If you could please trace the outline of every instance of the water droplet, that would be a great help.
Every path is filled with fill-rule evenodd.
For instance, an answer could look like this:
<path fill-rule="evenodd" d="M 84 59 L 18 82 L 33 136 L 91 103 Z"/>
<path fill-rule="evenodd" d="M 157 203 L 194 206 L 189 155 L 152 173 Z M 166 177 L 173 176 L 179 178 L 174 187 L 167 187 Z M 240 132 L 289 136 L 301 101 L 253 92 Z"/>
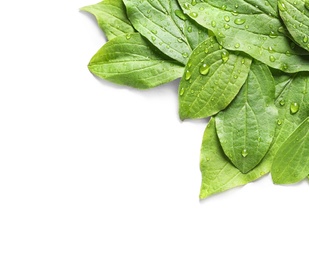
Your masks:
<path fill-rule="evenodd" d="M 180 90 L 179 95 L 182 96 L 183 96 L 184 92 L 185 92 L 185 88 L 182 87 Z"/>
<path fill-rule="evenodd" d="M 287 10 L 286 6 L 285 5 L 282 1 L 278 1 L 278 8 L 281 9 L 279 10 L 283 12 Z"/>
<path fill-rule="evenodd" d="M 242 59 L 241 63 L 244 64 L 245 64 L 245 59 Z"/>
<path fill-rule="evenodd" d="M 295 102 L 293 103 L 291 103 L 290 108 L 291 115 L 292 114 L 296 114 L 299 110 L 299 104 Z"/>
<path fill-rule="evenodd" d="M 303 38 L 303 42 L 306 43 L 308 42 L 308 36 L 304 36 Z"/>
<path fill-rule="evenodd" d="M 223 63 L 226 63 L 229 59 L 229 52 L 227 51 L 223 51 L 221 55 L 221 56 Z"/>
<path fill-rule="evenodd" d="M 197 18 L 198 16 L 199 15 L 195 12 L 191 12 L 189 15 L 193 18 Z"/>
<path fill-rule="evenodd" d="M 273 31 L 271 31 L 269 35 L 270 38 L 275 38 L 279 36 Z"/>
<path fill-rule="evenodd" d="M 282 122 L 279 118 L 277 121 L 277 125 L 281 126 L 282 124 Z"/>
<path fill-rule="evenodd" d="M 234 21 L 235 24 L 240 25 L 244 24 L 245 23 L 245 19 L 240 18 L 236 18 Z"/>
<path fill-rule="evenodd" d="M 129 34 L 127 34 L 126 37 L 127 40 L 130 40 L 131 39 L 131 35 Z"/>
<path fill-rule="evenodd" d="M 224 19 L 227 23 L 228 22 L 230 21 L 230 17 L 229 16 L 225 16 Z"/>
<path fill-rule="evenodd" d="M 278 32 L 280 33 L 284 33 L 285 30 L 283 26 L 279 26 L 281 27 L 278 27 Z"/>
<path fill-rule="evenodd" d="M 230 27 L 230 25 L 226 24 L 224 24 L 224 28 L 227 29 L 231 28 Z"/>
<path fill-rule="evenodd" d="M 226 5 L 222 5 L 221 9 L 224 10 L 228 9 L 227 8 L 227 6 Z"/>
<path fill-rule="evenodd" d="M 185 10 L 186 9 L 189 10 L 190 8 L 190 4 L 189 3 L 185 3 L 183 6 Z"/>
<path fill-rule="evenodd" d="M 192 0 L 191 3 L 192 6 L 195 6 L 197 4 L 196 1 L 197 0 Z"/>
<path fill-rule="evenodd" d="M 270 57 L 269 55 L 269 59 L 271 62 L 275 62 L 276 59 L 275 58 L 272 54 Z"/>
<path fill-rule="evenodd" d="M 272 47 L 270 46 L 269 45 L 268 50 L 269 52 L 273 52 L 274 51 Z"/>
<path fill-rule="evenodd" d="M 156 37 L 153 36 L 151 37 L 152 41 L 156 41 Z"/>
<path fill-rule="evenodd" d="M 285 55 L 286 54 L 288 56 L 292 55 L 291 54 L 290 51 L 286 51 Z"/>
<path fill-rule="evenodd" d="M 209 51 L 209 49 L 207 48 L 205 48 L 204 52 L 207 54 Z"/>
<path fill-rule="evenodd" d="M 187 20 L 187 16 L 180 10 L 176 10 L 175 13 L 176 16 L 182 20 Z"/>
<path fill-rule="evenodd" d="M 282 100 L 280 100 L 279 104 L 282 106 L 286 105 L 285 104 L 285 102 L 282 98 Z"/>
<path fill-rule="evenodd" d="M 210 161 L 210 157 L 209 159 L 207 156 L 206 161 Z"/>
<path fill-rule="evenodd" d="M 182 56 L 185 58 L 186 58 L 190 55 L 186 52 L 185 52 L 181 54 L 183 55 Z"/>
<path fill-rule="evenodd" d="M 189 26 L 187 29 L 187 30 L 190 34 L 192 31 L 192 26 Z"/>
<path fill-rule="evenodd" d="M 234 47 L 237 48 L 241 47 L 240 46 L 239 42 L 238 44 L 237 42 Z"/>
<path fill-rule="evenodd" d="M 199 70 L 201 75 L 205 75 L 204 76 L 208 74 L 210 70 L 210 69 L 209 65 L 208 65 L 204 63 L 204 65 L 203 63 Z"/>
<path fill-rule="evenodd" d="M 181 42 L 182 44 L 183 40 L 182 38 L 178 38 L 177 40 L 180 44 Z"/>
<path fill-rule="evenodd" d="M 185 79 L 188 80 L 191 78 L 191 73 L 188 69 L 185 74 Z"/>
<path fill-rule="evenodd" d="M 248 152 L 246 148 L 244 148 L 241 153 L 242 157 L 246 158 L 248 156 Z"/>
<path fill-rule="evenodd" d="M 281 66 L 281 70 L 286 71 L 288 69 L 288 65 L 285 63 L 284 62 Z"/>
<path fill-rule="evenodd" d="M 248 29 L 249 27 L 249 25 L 245 25 L 245 29 Z"/>

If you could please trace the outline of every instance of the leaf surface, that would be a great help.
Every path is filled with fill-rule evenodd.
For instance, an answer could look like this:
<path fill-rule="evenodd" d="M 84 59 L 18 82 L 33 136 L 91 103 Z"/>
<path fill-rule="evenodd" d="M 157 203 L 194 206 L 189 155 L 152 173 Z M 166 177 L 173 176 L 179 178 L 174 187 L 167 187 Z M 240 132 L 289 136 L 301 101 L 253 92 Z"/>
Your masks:
<path fill-rule="evenodd" d="M 263 159 L 263 161 L 252 171 L 246 174 L 241 173 L 229 160 L 222 149 L 218 138 L 216 132 L 214 119 L 211 119 L 206 128 L 203 139 L 201 150 L 200 164 L 200 168 L 202 173 L 202 182 L 200 194 L 200 198 L 203 199 L 213 194 L 217 193 L 222 192 L 235 187 L 244 185 L 255 180 L 268 173 L 271 164 L 271 160 L 268 157 Z"/>
<path fill-rule="evenodd" d="M 134 32 L 134 29 L 127 17 L 126 10 L 122 0 L 105 0 L 93 5 L 83 7 L 81 10 L 88 12 L 92 14 L 96 17 L 99 27 L 103 30 L 106 35 L 107 39 L 110 40 L 114 38 L 119 35 L 130 33 Z"/>
<path fill-rule="evenodd" d="M 309 59 L 308 52 L 297 46 L 287 37 L 287 33 L 283 23 L 279 18 L 279 14 L 277 6 L 277 0 L 270 0 L 266 1 L 252 0 L 248 1 L 240 0 L 231 1 L 221 0 L 217 0 L 195 1 L 189 4 L 187 0 L 178 0 L 185 13 L 186 13 L 204 27 L 214 32 L 220 44 L 228 50 L 240 50 L 261 61 L 271 67 L 279 69 L 286 72 L 309 71 Z"/>
<path fill-rule="evenodd" d="M 278 151 L 274 159 L 271 171 L 274 176 L 276 176 L 276 182 L 282 184 L 289 184 L 298 182 L 306 178 L 309 174 L 309 117 L 303 121 L 303 122 L 289 137 L 283 144 Z"/>
<path fill-rule="evenodd" d="M 295 41 L 302 47 L 307 50 L 309 50 L 309 4 L 307 0 L 297 0 L 299 1 L 291 0 L 279 0 L 278 3 L 280 15 L 285 25 Z"/>
<path fill-rule="evenodd" d="M 275 93 L 275 85 L 272 75 L 267 66 L 259 62 L 254 61 L 251 66 L 248 77 L 240 92 L 227 108 L 216 116 L 216 128 L 222 148 L 231 161 L 242 173 L 246 173 L 254 168 L 262 159 L 268 151 L 273 139 L 276 127 L 277 109 L 274 103 Z"/>
<path fill-rule="evenodd" d="M 150 88 L 169 82 L 180 77 L 183 73 L 184 67 L 162 53 L 150 44 L 138 33 L 131 33 L 133 34 L 122 35 L 115 38 L 105 44 L 94 56 L 91 60 L 88 66 L 90 71 L 94 74 L 100 77 L 116 83 L 143 89 Z"/>
<path fill-rule="evenodd" d="M 145 0 L 141 1 L 129 0 L 124 0 L 124 4 L 126 5 L 128 16 L 136 30 L 149 40 L 150 42 L 167 55 L 185 65 L 192 50 L 192 43 L 188 41 L 187 36 L 191 32 L 188 32 L 188 28 L 185 29 L 185 22 L 189 18 L 182 13 L 180 6 L 176 0 L 164 1 L 166 0 Z M 200 30 L 203 28 L 193 28 L 196 27 L 194 23 L 190 23 L 191 31 Z M 203 35 L 206 39 L 208 30 L 204 29 Z"/>
<path fill-rule="evenodd" d="M 194 50 L 186 66 L 185 71 L 180 83 L 179 90 L 179 113 L 181 119 L 190 118 L 203 118 L 217 113 L 228 105 L 235 97 L 244 83 L 248 75 L 250 69 L 251 59 L 240 53 L 230 52 L 222 48 L 218 43 L 214 37 L 209 37 Z"/>

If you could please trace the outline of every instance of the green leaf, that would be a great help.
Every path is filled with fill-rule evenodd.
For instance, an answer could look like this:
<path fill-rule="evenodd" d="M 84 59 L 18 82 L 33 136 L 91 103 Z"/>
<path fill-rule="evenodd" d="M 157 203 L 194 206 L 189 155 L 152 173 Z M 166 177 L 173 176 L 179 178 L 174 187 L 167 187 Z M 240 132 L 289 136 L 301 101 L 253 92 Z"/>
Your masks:
<path fill-rule="evenodd" d="M 290 76 L 289 80 L 286 80 L 284 87 L 279 86 L 280 90 L 281 90 L 276 101 L 279 113 L 277 124 L 278 125 L 275 136 L 275 141 L 272 146 L 271 150 L 270 150 L 273 156 L 277 153 L 278 150 L 296 128 L 308 117 L 309 113 L 309 72 L 301 72 Z M 276 170 L 275 172 L 271 171 L 272 178 L 274 183 L 279 184 L 284 183 Z"/>
<path fill-rule="evenodd" d="M 91 60 L 88 66 L 90 71 L 94 74 L 100 77 L 116 83 L 143 89 L 150 88 L 169 82 L 181 76 L 184 70 L 183 66 L 163 54 L 150 44 L 138 33 L 119 36 L 106 43 L 94 56 Z"/>
<path fill-rule="evenodd" d="M 298 182 L 306 178 L 309 174 L 309 159 L 308 161 L 309 153 L 309 118 L 306 118 L 303 122 L 289 137 L 283 144 L 278 151 L 274 159 L 273 164 L 271 170 L 275 182 L 282 184 L 289 184 Z"/>
<path fill-rule="evenodd" d="M 181 80 L 179 88 L 179 113 L 181 119 L 190 118 L 203 118 L 217 113 L 226 107 L 235 97 L 244 83 L 248 75 L 250 69 L 251 59 L 241 53 L 231 52 L 224 49 L 218 43 L 214 37 L 210 37 L 198 46 L 191 55 L 185 69 L 185 72 Z"/>
<path fill-rule="evenodd" d="M 80 10 L 88 12 L 92 14 L 96 17 L 98 24 L 105 33 L 109 41 L 119 35 L 130 33 L 134 32 L 134 29 L 127 17 L 126 10 L 122 0 L 105 0 L 99 3 L 81 8 Z"/>
<path fill-rule="evenodd" d="M 248 77 L 240 92 L 227 108 L 216 116 L 216 128 L 220 142 L 225 153 L 236 167 L 243 173 L 247 173 L 259 164 L 269 149 L 272 142 L 276 127 L 276 121 L 278 113 L 274 103 L 275 93 L 275 84 L 271 73 L 267 66 L 258 62 L 254 61 L 251 66 Z"/>
<path fill-rule="evenodd" d="M 182 13 L 181 9 L 176 0 L 165 1 L 159 0 L 146 0 L 142 1 L 128 0 L 124 0 L 124 4 L 126 5 L 128 16 L 134 27 L 139 32 L 164 53 L 174 59 L 185 65 L 192 50 L 192 48 L 186 36 L 185 28 L 185 20 L 188 18 Z M 192 28 L 195 26 L 192 22 L 191 26 Z M 204 34 L 206 37 L 206 30 L 204 29 Z"/>
<path fill-rule="evenodd" d="M 222 149 L 218 138 L 216 132 L 214 119 L 211 119 L 206 128 L 203 139 L 201 150 L 200 164 L 200 168 L 202 173 L 202 182 L 200 194 L 200 198 L 203 199 L 213 194 L 217 193 L 222 192 L 235 187 L 244 185 L 257 179 L 266 174 L 269 170 L 271 163 L 270 157 L 265 157 L 261 163 L 252 171 L 246 174 L 241 173 L 229 160 L 226 156 Z"/>
<path fill-rule="evenodd" d="M 178 0 L 185 13 L 189 14 L 193 19 L 206 28 L 213 31 L 221 45 L 228 50 L 237 50 L 245 52 L 254 58 L 261 61 L 271 67 L 279 69 L 286 72 L 309 71 L 309 53 L 295 45 L 288 37 L 284 25 L 280 19 L 277 4 L 277 0 L 270 0 L 266 1 L 252 0 L 249 1 L 239 0 L 232 1 L 220 0 L 194 1 L 194 5 L 185 0 Z"/>
<path fill-rule="evenodd" d="M 309 50 L 309 6 L 308 1 L 302 0 L 294 1 L 296 0 L 279 0 L 278 3 L 280 15 L 282 19 L 288 30 L 293 38 L 299 45 L 307 50 Z"/>

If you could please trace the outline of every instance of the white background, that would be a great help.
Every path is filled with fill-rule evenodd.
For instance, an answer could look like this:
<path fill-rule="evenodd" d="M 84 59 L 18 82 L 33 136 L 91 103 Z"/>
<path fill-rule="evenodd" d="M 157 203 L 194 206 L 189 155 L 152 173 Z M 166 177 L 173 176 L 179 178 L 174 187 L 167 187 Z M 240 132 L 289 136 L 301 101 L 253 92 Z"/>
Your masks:
<path fill-rule="evenodd" d="M 211 197 L 201 202 L 198 197 L 201 179 L 199 168 L 199 151 L 206 120 L 180 122 L 178 118 L 177 82 L 147 91 L 141 91 L 115 85 L 93 77 L 87 68 L 88 61 L 105 41 L 92 16 L 79 12 L 79 7 L 95 3 L 89 0 L 61 1 L 17 1 L 2 1 L 0 20 L 1 33 L 0 52 L 0 259 L 63 260 L 108 260 L 209 259 L 213 260 L 308 259 L 309 215 L 309 188 L 307 182 L 287 187 L 273 185 L 269 176 L 246 186 Z"/>

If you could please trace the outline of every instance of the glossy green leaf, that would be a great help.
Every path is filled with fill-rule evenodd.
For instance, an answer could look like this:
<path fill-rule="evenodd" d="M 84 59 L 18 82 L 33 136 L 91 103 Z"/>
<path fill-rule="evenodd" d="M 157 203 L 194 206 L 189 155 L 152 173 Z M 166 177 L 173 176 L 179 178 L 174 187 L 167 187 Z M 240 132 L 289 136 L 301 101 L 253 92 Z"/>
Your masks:
<path fill-rule="evenodd" d="M 129 0 L 124 0 L 124 4 L 126 5 L 128 16 L 134 27 L 139 32 L 145 37 L 154 45 L 164 53 L 174 59 L 186 65 L 189 56 L 192 51 L 192 48 L 186 36 L 185 22 L 188 17 L 182 13 L 181 9 L 176 0 L 165 1 L 161 0 L 145 0 L 141 1 Z M 205 28 L 204 30 L 204 36 L 207 36 Z M 191 23 L 192 30 L 195 24 Z"/>
<path fill-rule="evenodd" d="M 241 53 L 231 52 L 224 49 L 218 43 L 214 37 L 210 37 L 198 46 L 191 55 L 185 69 L 185 72 L 181 80 L 179 88 L 179 113 L 181 119 L 190 118 L 203 118 L 217 113 L 226 107 L 235 97 L 244 83 L 248 75 L 250 69 L 251 59 Z"/>
<path fill-rule="evenodd" d="M 274 103 L 275 93 L 275 84 L 271 73 L 267 66 L 259 62 L 254 61 L 251 66 L 248 77 L 240 92 L 227 108 L 216 116 L 216 128 L 221 145 L 225 153 L 231 161 L 242 173 L 246 173 L 253 169 L 263 158 L 269 149 L 272 142 L 276 127 L 277 109 Z"/>
<path fill-rule="evenodd" d="M 106 43 L 94 56 L 91 60 L 88 66 L 90 71 L 94 74 L 100 77 L 116 83 L 143 89 L 154 87 L 171 81 L 181 76 L 184 69 L 182 65 L 177 63 L 163 54 L 150 44 L 138 33 L 119 36 Z"/>
<path fill-rule="evenodd" d="M 286 140 L 297 127 L 308 117 L 309 113 L 309 72 L 302 72 L 290 76 L 289 80 L 285 81 L 284 87 L 280 86 L 280 92 L 277 97 L 276 104 L 278 108 L 279 114 L 277 122 L 277 128 L 275 136 L 275 141 L 272 146 L 271 150 L 270 150 L 273 156 L 276 155 L 277 151 Z M 279 184 L 285 183 L 285 180 L 280 178 L 282 177 L 276 170 L 275 172 L 271 171 L 272 178 L 274 183 Z"/>
<path fill-rule="evenodd" d="M 280 15 L 283 21 L 294 40 L 302 47 L 309 50 L 309 7 L 308 0 L 279 0 L 278 3 Z"/>
<path fill-rule="evenodd" d="M 261 1 L 255 0 L 246 1 L 242 0 L 229 1 L 223 0 L 212 0 L 202 1 L 198 0 L 190 3 L 186 0 L 178 0 L 185 13 L 186 13 L 204 27 L 214 32 L 220 44 L 229 50 L 237 50 L 245 52 L 254 58 L 261 61 L 271 67 L 279 69 L 286 72 L 309 71 L 309 53 L 303 49 L 297 46 L 287 37 L 287 33 L 283 23 L 280 19 L 276 0 Z"/>
<path fill-rule="evenodd" d="M 130 33 L 134 32 L 134 29 L 127 17 L 126 10 L 122 0 L 105 0 L 99 3 L 81 8 L 82 11 L 88 12 L 92 14 L 96 17 L 98 24 L 105 33 L 108 40 L 110 40 L 119 35 Z"/>
<path fill-rule="evenodd" d="M 222 149 L 218 138 L 216 132 L 214 119 L 212 119 L 208 124 L 204 134 L 201 150 L 200 167 L 202 174 L 202 182 L 200 194 L 200 198 L 203 199 L 213 194 L 225 191 L 235 187 L 244 185 L 257 179 L 269 172 L 271 161 L 269 157 L 265 157 L 261 163 L 252 171 L 246 174 L 241 173 L 229 160 Z"/>
<path fill-rule="evenodd" d="M 309 118 L 306 118 L 303 122 L 289 137 L 283 144 L 278 151 L 274 159 L 271 171 L 277 183 L 284 184 L 289 184 L 298 182 L 306 178 L 309 174 Z"/>

